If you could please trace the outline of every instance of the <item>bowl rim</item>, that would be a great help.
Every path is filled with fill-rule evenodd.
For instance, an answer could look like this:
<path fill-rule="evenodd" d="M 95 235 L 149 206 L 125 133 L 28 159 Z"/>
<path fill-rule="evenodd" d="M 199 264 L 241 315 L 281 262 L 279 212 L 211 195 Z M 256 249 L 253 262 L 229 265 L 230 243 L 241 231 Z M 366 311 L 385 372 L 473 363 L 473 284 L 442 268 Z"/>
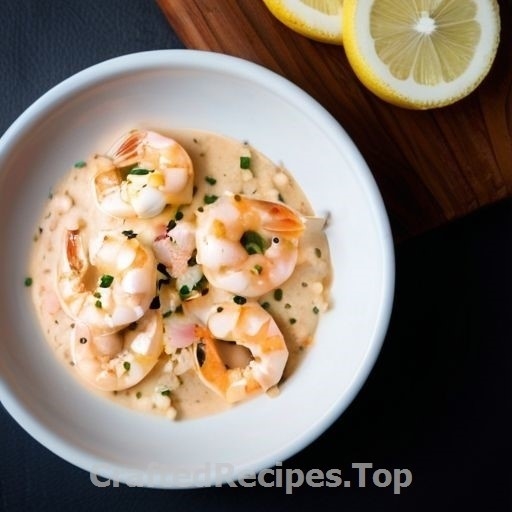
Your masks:
<path fill-rule="evenodd" d="M 165 49 L 137 52 L 110 58 L 79 71 L 55 85 L 28 106 L 8 128 L 0 138 L 0 160 L 16 140 L 27 132 L 52 109 L 84 90 L 118 76 L 163 67 L 183 67 L 209 69 L 247 78 L 248 76 L 259 85 L 280 95 L 291 94 L 301 99 L 328 125 L 334 136 L 353 146 L 354 150 L 350 157 L 359 170 L 358 180 L 364 182 L 365 192 L 370 198 L 373 218 L 380 237 L 379 242 L 382 249 L 383 283 L 378 317 L 375 321 L 375 332 L 362 364 L 349 387 L 331 410 L 296 442 L 282 448 L 279 460 L 284 460 L 296 454 L 323 434 L 342 414 L 358 394 L 373 368 L 381 350 L 389 324 L 394 299 L 395 271 L 394 245 L 389 221 L 383 199 L 372 174 L 359 150 L 339 123 L 318 101 L 285 77 L 259 64 L 237 57 L 210 51 L 185 49 Z M 8 412 L 24 430 L 41 444 L 66 461 L 89 472 L 98 459 L 81 447 L 68 443 L 31 414 L 30 410 L 16 400 L 15 390 L 10 390 L 0 374 L 0 401 Z M 275 453 L 261 458 L 252 465 L 237 468 L 235 475 L 241 476 L 249 472 L 254 473 L 275 464 Z M 115 480 L 116 464 L 109 462 L 112 469 Z M 105 474 L 106 479 L 112 475 Z"/>

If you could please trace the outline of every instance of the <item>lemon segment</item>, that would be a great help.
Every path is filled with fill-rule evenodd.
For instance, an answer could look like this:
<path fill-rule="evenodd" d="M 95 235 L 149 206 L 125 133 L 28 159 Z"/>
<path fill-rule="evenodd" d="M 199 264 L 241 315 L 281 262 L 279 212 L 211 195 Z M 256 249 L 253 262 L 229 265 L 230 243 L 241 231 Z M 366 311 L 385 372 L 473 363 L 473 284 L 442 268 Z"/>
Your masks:
<path fill-rule="evenodd" d="M 472 92 L 486 76 L 495 58 L 499 41 L 500 26 L 499 7 L 496 0 L 344 0 L 343 19 L 344 46 L 348 60 L 356 74 L 365 86 L 384 100 L 406 108 L 421 109 L 445 106 L 458 100 Z"/>
<path fill-rule="evenodd" d="M 273 15 L 284 24 L 296 32 L 307 37 L 321 42 L 342 45 L 342 20 L 343 0 L 262 0 Z"/>

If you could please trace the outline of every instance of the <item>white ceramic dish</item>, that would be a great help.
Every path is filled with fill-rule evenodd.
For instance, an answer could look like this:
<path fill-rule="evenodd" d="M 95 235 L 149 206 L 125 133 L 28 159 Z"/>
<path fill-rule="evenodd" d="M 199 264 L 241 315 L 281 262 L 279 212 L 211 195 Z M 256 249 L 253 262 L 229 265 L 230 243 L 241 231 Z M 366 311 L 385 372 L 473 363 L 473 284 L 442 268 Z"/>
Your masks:
<path fill-rule="evenodd" d="M 318 437 L 348 406 L 365 380 L 376 359 L 387 328 L 393 297 L 394 269 L 392 242 L 386 213 L 374 180 L 355 146 L 337 122 L 309 96 L 285 79 L 252 63 L 219 54 L 186 50 L 164 50 L 124 56 L 93 66 L 60 83 L 28 108 L 0 138 L 0 240 L 4 240 L 1 273 L 0 346 L 0 397 L 4 406 L 25 430 L 54 453 L 89 472 L 123 482 L 167 488 L 209 485 L 253 473 L 287 459 Z M 82 387 L 52 354 L 31 311 L 29 295 L 23 285 L 32 233 L 50 188 L 74 162 L 111 143 L 112 136 L 136 125 L 160 128 L 178 127 L 210 130 L 250 142 L 276 162 L 282 162 L 296 176 L 317 211 L 332 214 L 328 234 L 334 264 L 333 307 L 321 320 L 316 343 L 297 372 L 286 382 L 278 399 L 258 398 L 220 415 L 181 423 L 133 412 L 95 396 Z"/>

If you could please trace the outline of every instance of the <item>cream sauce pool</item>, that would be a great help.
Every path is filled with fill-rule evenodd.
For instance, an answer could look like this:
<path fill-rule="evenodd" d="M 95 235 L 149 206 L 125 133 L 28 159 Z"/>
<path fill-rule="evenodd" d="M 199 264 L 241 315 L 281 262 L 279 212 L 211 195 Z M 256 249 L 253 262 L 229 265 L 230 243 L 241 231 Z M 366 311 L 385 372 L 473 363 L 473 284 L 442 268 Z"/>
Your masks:
<path fill-rule="evenodd" d="M 70 348 L 70 336 L 75 322 L 61 309 L 55 287 L 57 266 L 63 247 L 62 240 L 67 228 L 79 218 L 84 220 L 81 228 L 85 237 L 89 236 L 101 229 L 134 230 L 140 241 L 150 248 L 154 239 L 177 213 L 176 207 L 167 206 L 162 213 L 152 219 L 120 219 L 106 215 L 97 207 L 92 181 L 104 161 L 104 156 L 94 155 L 85 161 L 78 161 L 54 189 L 45 206 L 35 233 L 29 271 L 33 302 L 44 334 L 51 348 L 62 362 L 67 365 L 76 377 L 90 388 L 73 366 Z M 272 162 L 247 143 L 212 133 L 192 130 L 165 132 L 182 145 L 191 157 L 194 167 L 194 193 L 192 203 L 179 209 L 184 220 L 194 220 L 197 209 L 228 191 L 261 199 L 283 202 L 308 217 L 314 214 L 305 194 L 288 170 Z M 328 307 L 331 268 L 327 238 L 314 222 L 308 223 L 299 244 L 299 258 L 293 274 L 278 290 L 268 293 L 257 299 L 273 317 L 284 336 L 289 352 L 289 356 L 281 382 L 291 377 L 300 378 L 300 363 L 314 339 L 315 330 L 322 314 Z M 173 419 L 189 419 L 219 412 L 232 406 L 202 383 L 194 369 L 191 347 L 177 350 L 167 346 L 153 370 L 141 382 L 126 390 L 114 392 L 92 391 L 133 409 L 164 415 Z M 165 331 L 167 307 L 163 296 L 160 307 Z M 250 169 L 241 168 L 241 157 L 250 157 Z M 266 393 L 271 396 L 278 395 L 277 385 Z"/>

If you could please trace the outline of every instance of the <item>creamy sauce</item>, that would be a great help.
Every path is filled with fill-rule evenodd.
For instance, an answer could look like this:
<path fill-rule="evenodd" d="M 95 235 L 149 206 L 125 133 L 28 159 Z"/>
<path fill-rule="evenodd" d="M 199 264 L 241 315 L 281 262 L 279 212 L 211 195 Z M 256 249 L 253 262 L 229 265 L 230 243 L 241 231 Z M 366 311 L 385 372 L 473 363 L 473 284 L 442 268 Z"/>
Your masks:
<path fill-rule="evenodd" d="M 83 220 L 81 229 L 86 237 L 102 229 L 134 230 L 141 242 L 150 247 L 154 239 L 176 214 L 176 208 L 169 206 L 159 215 L 150 219 L 120 219 L 107 216 L 98 209 L 92 184 L 93 179 L 105 157 L 94 155 L 86 161 L 77 163 L 54 189 L 45 207 L 35 234 L 29 274 L 32 280 L 32 297 L 41 326 L 51 348 L 80 380 L 80 375 L 73 366 L 70 348 L 70 333 L 75 322 L 61 309 L 55 287 L 57 263 L 63 246 L 63 237 L 67 227 L 79 218 Z M 273 201 L 281 201 L 309 217 L 313 212 L 304 193 L 287 169 L 273 163 L 248 144 L 210 133 L 185 130 L 164 133 L 179 142 L 189 154 L 193 162 L 195 191 L 192 204 L 180 208 L 184 220 L 194 221 L 195 211 L 216 196 L 220 197 L 227 191 Z M 289 357 L 281 382 L 295 374 L 300 378 L 298 368 L 307 348 L 313 341 L 317 324 L 322 313 L 327 309 L 331 274 L 327 240 L 322 230 L 308 225 L 300 242 L 298 263 L 293 274 L 280 288 L 279 293 L 269 292 L 257 300 L 274 318 L 284 336 L 289 352 Z M 204 385 L 194 371 L 191 349 L 186 348 L 177 351 L 165 350 L 154 369 L 143 381 L 128 390 L 115 392 L 94 391 L 128 407 L 181 419 L 195 418 L 224 410 L 231 405 Z M 240 156 L 250 156 L 250 169 L 241 169 Z M 166 304 L 164 295 L 160 308 L 165 323 Z M 277 389 L 273 388 L 266 394 L 277 395 Z"/>

